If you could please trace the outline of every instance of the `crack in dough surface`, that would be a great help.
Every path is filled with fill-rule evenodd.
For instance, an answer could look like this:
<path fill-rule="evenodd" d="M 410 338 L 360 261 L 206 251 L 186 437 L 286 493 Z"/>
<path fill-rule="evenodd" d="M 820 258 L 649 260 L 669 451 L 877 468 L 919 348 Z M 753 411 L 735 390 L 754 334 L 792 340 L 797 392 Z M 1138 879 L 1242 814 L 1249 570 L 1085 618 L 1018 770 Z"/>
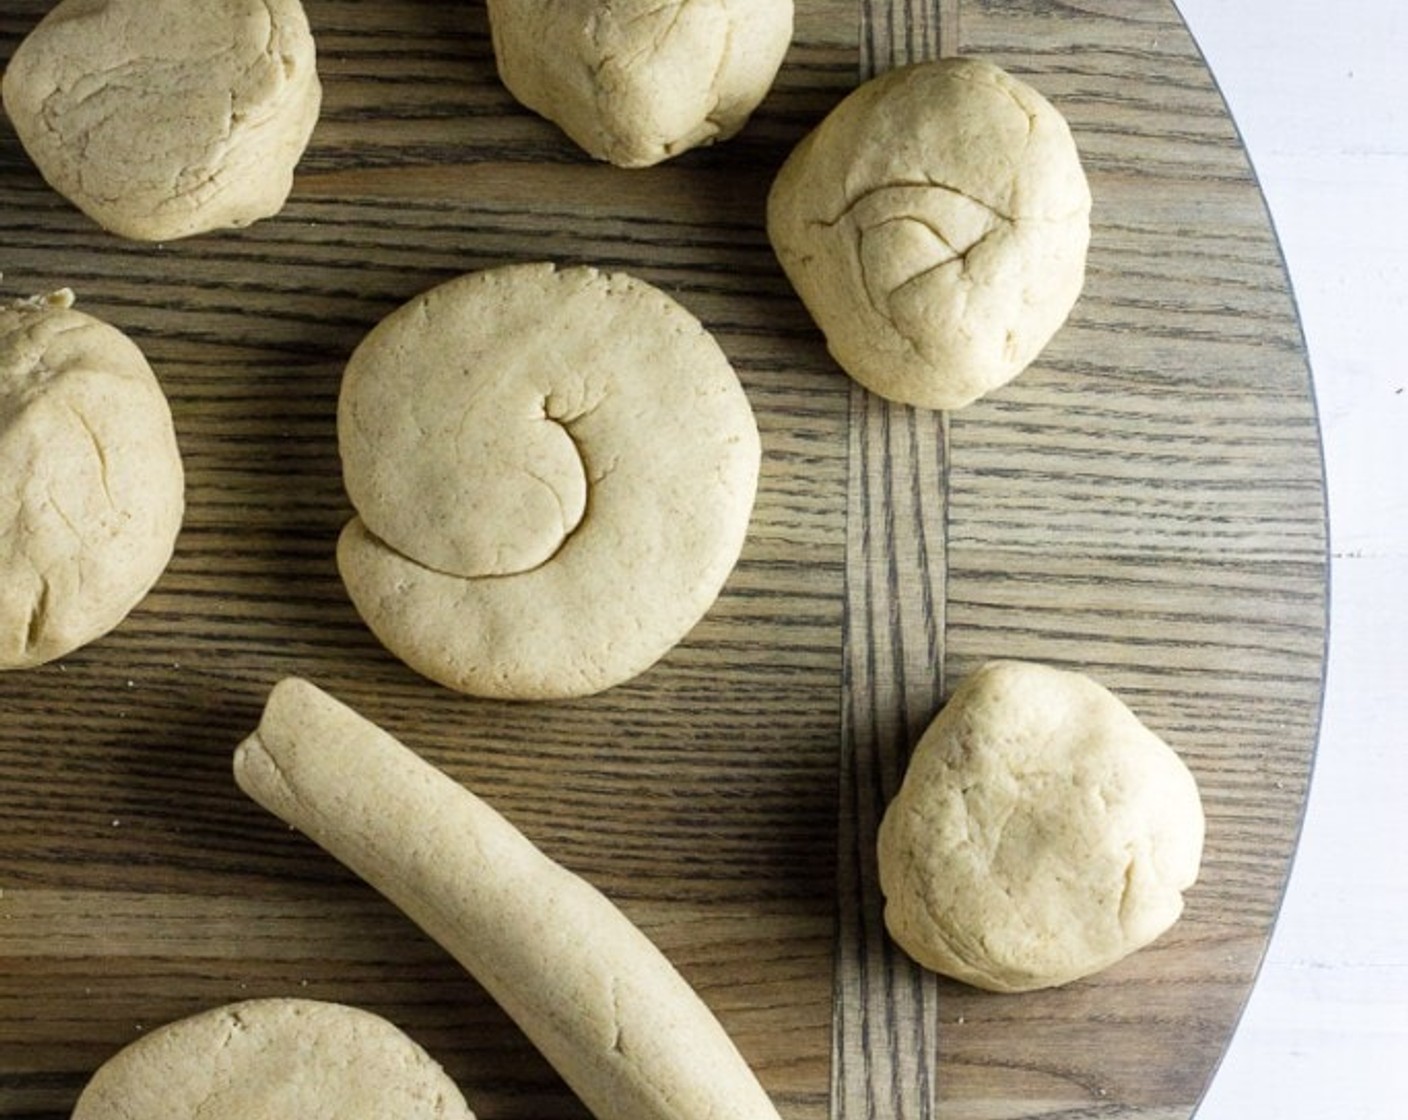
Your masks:
<path fill-rule="evenodd" d="M 661 292 L 628 276 L 539 263 L 470 274 L 431 290 L 386 318 L 358 347 L 347 367 L 339 402 L 339 441 L 347 490 L 359 515 L 342 533 L 338 559 L 349 593 L 371 628 L 393 652 L 430 678 L 467 693 L 522 698 L 588 694 L 635 676 L 674 647 L 712 605 L 740 554 L 756 491 L 761 449 L 751 407 L 725 355 L 696 319 Z"/>
<path fill-rule="evenodd" d="M 790 155 L 773 185 L 768 204 L 768 232 L 777 256 L 842 368 L 871 390 L 893 400 L 929 408 L 960 408 L 1014 377 L 1038 355 L 1066 319 L 1082 288 L 1089 233 L 1090 194 L 1070 131 L 1061 115 L 1036 91 L 987 62 L 965 59 L 912 65 L 889 72 L 853 91 Z"/>

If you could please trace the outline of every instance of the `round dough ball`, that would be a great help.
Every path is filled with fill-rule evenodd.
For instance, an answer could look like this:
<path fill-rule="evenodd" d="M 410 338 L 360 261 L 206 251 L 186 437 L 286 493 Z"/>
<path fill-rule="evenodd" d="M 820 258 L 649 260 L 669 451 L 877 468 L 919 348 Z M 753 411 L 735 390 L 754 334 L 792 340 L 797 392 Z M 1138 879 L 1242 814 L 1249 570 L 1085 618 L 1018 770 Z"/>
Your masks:
<path fill-rule="evenodd" d="M 349 1006 L 297 999 L 258 999 L 224 1006 L 166 1025 L 122 1049 L 97 1071 L 78 1099 L 71 1120 L 251 1120 L 274 1117 L 303 1120 L 475 1120 L 455 1083 L 419 1045 L 382 1017 Z"/>
<path fill-rule="evenodd" d="M 793 0 L 533 0 L 489 0 L 488 7 L 497 66 L 503 83 L 521 103 L 557 124 L 592 157 L 623 167 L 644 167 L 737 133 L 769 91 L 790 44 L 793 25 Z"/>
<path fill-rule="evenodd" d="M 896 69 L 868 82 L 849 95 L 790 155 L 773 184 L 768 203 L 768 233 L 777 256 L 841 366 L 865 387 L 888 399 L 934 409 L 958 409 L 1016 376 L 1037 356 L 1066 319 L 1083 286 L 1091 198 L 1074 142 L 1064 118 L 1037 92 L 990 63 L 954 58 Z"/>
<path fill-rule="evenodd" d="M 1172 925 L 1182 911 L 1182 893 L 1195 882 L 1201 857 L 1205 821 L 1194 779 L 1179 757 L 1108 691 L 1082 674 L 1021 662 L 991 662 L 963 682 L 920 740 L 899 793 L 886 812 L 879 835 L 879 867 L 887 927 L 899 945 L 923 966 L 985 989 L 1008 993 L 1060 985 L 1103 969 L 1153 940 Z"/>
<path fill-rule="evenodd" d="M 170 561 L 184 509 L 184 476 L 168 403 L 154 374 L 137 346 L 118 330 L 71 308 L 72 294 L 66 291 L 0 308 L 0 476 L 8 481 L 0 494 L 0 669 L 28 668 L 65 655 L 113 629 L 147 593 Z"/>
<path fill-rule="evenodd" d="M 345 482 L 357 514 L 339 541 L 339 566 L 354 604 L 383 643 L 416 670 L 448 687 L 483 696 L 527 699 L 589 695 L 641 673 L 678 643 L 712 605 L 741 552 L 756 491 L 761 449 L 751 406 L 724 353 L 696 319 L 662 292 L 629 276 L 535 263 L 470 274 L 433 289 L 390 315 L 358 346 L 345 371 L 337 425 Z"/>
<path fill-rule="evenodd" d="M 322 102 L 312 36 L 299 0 L 62 0 L 18 47 L 3 78 L 3 103 L 27 152 L 50 185 L 106 229 L 128 238 L 166 241 L 227 227 L 242 227 L 279 212 L 291 190 L 293 171 L 311 135 Z"/>

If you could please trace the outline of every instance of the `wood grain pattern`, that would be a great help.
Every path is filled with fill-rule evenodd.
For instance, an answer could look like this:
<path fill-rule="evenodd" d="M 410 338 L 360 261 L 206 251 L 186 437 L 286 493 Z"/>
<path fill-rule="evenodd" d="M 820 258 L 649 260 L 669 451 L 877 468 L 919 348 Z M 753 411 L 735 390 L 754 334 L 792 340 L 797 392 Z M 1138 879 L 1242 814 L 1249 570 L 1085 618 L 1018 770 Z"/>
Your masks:
<path fill-rule="evenodd" d="M 132 334 L 150 357 L 171 399 L 188 473 L 188 515 L 171 570 L 122 628 L 63 662 L 0 681 L 0 1117 L 58 1120 L 98 1063 L 152 1025 L 235 998 L 293 994 L 345 1000 L 388 1015 L 433 1050 L 485 1119 L 580 1117 L 581 1108 L 479 989 L 381 900 L 239 795 L 228 773 L 232 747 L 255 724 L 266 687 L 290 671 L 309 675 L 463 780 L 645 925 L 719 1013 L 789 1120 L 929 1113 L 962 1118 L 1188 1116 L 1255 975 L 1294 846 L 1318 715 L 1325 619 L 1322 479 L 1304 350 L 1267 213 L 1215 87 L 1168 0 L 798 1 L 797 38 L 771 98 L 740 138 L 631 174 L 591 164 L 547 124 L 517 107 L 496 80 L 483 7 L 422 0 L 307 0 L 328 98 L 286 213 L 249 230 L 156 247 L 107 238 L 45 187 L 6 126 L 0 126 L 0 267 L 6 296 L 73 285 L 83 306 Z M 668 290 L 715 331 L 754 400 L 766 457 L 757 511 L 742 561 L 714 611 L 671 656 L 639 679 L 591 700 L 527 706 L 459 698 L 416 677 L 383 651 L 362 626 L 338 582 L 331 547 L 348 514 L 332 422 L 342 364 L 365 330 L 414 293 L 469 268 L 546 258 L 629 270 Z M 1073 122 L 1097 196 L 1089 285 L 1071 323 L 1022 379 L 946 421 L 875 402 L 841 376 L 771 255 L 762 226 L 767 188 L 786 153 L 870 68 L 957 48 L 990 57 L 1039 85 Z M 918 974 L 885 947 L 875 896 L 844 893 L 913 735 L 937 709 L 949 681 L 994 655 L 1038 658 L 1095 672 L 1184 753 L 1201 779 L 1210 816 L 1207 865 L 1184 920 L 1161 942 L 1102 976 L 1054 993 L 997 998 Z M 848 1000 L 844 948 L 862 933 L 894 981 Z M 0 61 L 49 6 L 45 0 L 10 0 L 0 12 Z"/>
<path fill-rule="evenodd" d="M 937 1005 L 935 976 L 912 961 L 885 933 L 876 844 L 880 822 L 902 779 L 910 750 L 941 704 L 944 690 L 949 455 L 947 414 L 889 403 L 855 384 L 851 388 L 847 531 L 845 643 L 846 684 L 841 737 L 838 843 L 836 976 L 833 1009 L 831 1117 L 887 1116 L 900 1120 L 926 1120 L 934 1115 L 937 1084 Z M 957 54 L 959 40 L 958 5 L 927 0 L 864 0 L 860 7 L 860 82 L 899 66 Z"/>

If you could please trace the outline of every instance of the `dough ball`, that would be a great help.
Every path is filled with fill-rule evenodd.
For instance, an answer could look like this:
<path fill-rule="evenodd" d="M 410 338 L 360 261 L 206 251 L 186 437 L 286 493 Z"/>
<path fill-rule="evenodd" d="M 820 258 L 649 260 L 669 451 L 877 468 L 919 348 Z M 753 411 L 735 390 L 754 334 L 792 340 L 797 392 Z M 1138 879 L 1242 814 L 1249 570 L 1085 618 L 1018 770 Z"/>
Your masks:
<path fill-rule="evenodd" d="M 1066 319 L 1083 286 L 1091 198 L 1074 142 L 1064 118 L 1036 91 L 988 62 L 958 59 L 917 64 L 885 73 L 854 91 L 792 152 L 774 183 L 768 205 L 768 232 L 776 254 L 839 364 L 862 385 L 888 399 L 927 408 L 957 409 L 1012 379 L 1036 357 Z"/>
<path fill-rule="evenodd" d="M 66 291 L 0 308 L 0 477 L 7 481 L 0 493 L 0 669 L 27 668 L 63 656 L 113 629 L 147 593 L 169 562 L 185 508 L 183 471 L 168 403 L 157 380 L 138 347 L 118 330 L 71 308 L 72 293 Z"/>
<path fill-rule="evenodd" d="M 299 0 L 62 0 L 19 46 L 3 78 L 3 102 L 23 145 L 49 184 L 106 229 L 128 238 L 167 241 L 221 228 L 246 226 L 280 211 L 291 189 L 293 171 L 311 135 L 322 102 L 312 36 Z"/>
<path fill-rule="evenodd" d="M 221 1007 L 166 1025 L 122 1049 L 95 1073 L 77 1102 L 71 1120 L 313 1120 L 475 1120 L 456 1085 L 419 1045 L 380 1016 L 348 1006 L 307 1000 L 273 998 L 246 1001 Z"/>
<path fill-rule="evenodd" d="M 791 42 L 794 0 L 489 0 L 488 9 L 498 69 L 504 84 L 521 103 L 557 124 L 590 155 L 622 167 L 644 167 L 737 133 L 769 91 Z"/>
<path fill-rule="evenodd" d="M 358 514 L 341 536 L 337 559 L 358 611 L 387 647 L 421 673 L 458 691 L 522 699 L 588 695 L 644 671 L 678 642 L 710 608 L 741 552 L 757 487 L 761 447 L 751 407 L 724 353 L 696 319 L 658 290 L 626 275 L 532 263 L 470 274 L 437 287 L 388 316 L 358 347 L 345 370 L 337 426 L 346 487 Z"/>
<path fill-rule="evenodd" d="M 1205 823 L 1195 781 L 1179 757 L 1107 690 L 1081 674 L 1020 662 L 992 662 L 965 680 L 920 740 L 899 793 L 886 812 L 879 835 L 879 867 L 887 927 L 900 946 L 925 967 L 991 991 L 1012 992 L 1055 986 L 1095 973 L 1150 942 L 1173 924 L 1182 910 L 1182 893 L 1197 879 Z"/>

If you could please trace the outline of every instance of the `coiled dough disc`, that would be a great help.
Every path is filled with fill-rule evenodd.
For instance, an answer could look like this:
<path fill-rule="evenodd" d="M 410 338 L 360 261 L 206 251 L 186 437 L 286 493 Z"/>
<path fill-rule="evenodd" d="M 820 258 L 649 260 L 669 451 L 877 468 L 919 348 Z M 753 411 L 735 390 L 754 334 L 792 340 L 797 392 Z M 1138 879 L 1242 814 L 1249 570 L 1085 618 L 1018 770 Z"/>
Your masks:
<path fill-rule="evenodd" d="M 358 516 L 344 529 L 337 552 L 343 579 L 358 610 L 384 644 L 413 668 L 448 687 L 478 695 L 523 699 L 589 695 L 637 675 L 676 645 L 712 605 L 740 555 L 757 487 L 761 445 L 749 401 L 722 350 L 696 319 L 659 290 L 626 275 L 532 263 L 470 274 L 433 289 L 393 313 L 369 334 L 347 364 L 339 404 L 338 427 L 345 482 Z"/>
<path fill-rule="evenodd" d="M 216 1008 L 164 1026 L 118 1052 L 96 1072 L 76 1104 L 71 1120 L 250 1120 L 274 1118 L 304 1120 L 475 1120 L 456 1085 L 423 1049 L 391 1023 L 367 1011 L 340 1004 L 277 998 L 246 1001 Z"/>

